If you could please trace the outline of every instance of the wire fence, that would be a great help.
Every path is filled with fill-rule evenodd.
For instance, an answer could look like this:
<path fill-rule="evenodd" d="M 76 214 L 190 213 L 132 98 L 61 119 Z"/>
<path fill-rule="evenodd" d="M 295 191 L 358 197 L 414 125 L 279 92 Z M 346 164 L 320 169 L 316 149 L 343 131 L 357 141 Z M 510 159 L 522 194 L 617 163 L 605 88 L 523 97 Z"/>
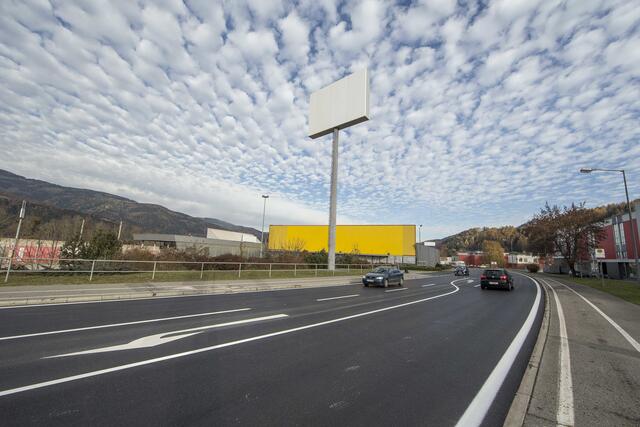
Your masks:
<path fill-rule="evenodd" d="M 137 279 L 152 280 L 180 279 L 185 280 L 207 280 L 245 278 L 318 277 L 365 273 L 380 263 L 336 264 L 335 270 L 328 270 L 328 264 L 297 263 L 243 262 L 213 262 L 136 260 L 79 259 L 28 258 L 14 259 L 9 269 L 11 257 L 0 257 L 0 272 L 8 278 L 7 271 L 13 278 L 36 275 L 59 276 L 78 276 L 87 277 L 89 281 L 114 275 L 133 276 Z"/>

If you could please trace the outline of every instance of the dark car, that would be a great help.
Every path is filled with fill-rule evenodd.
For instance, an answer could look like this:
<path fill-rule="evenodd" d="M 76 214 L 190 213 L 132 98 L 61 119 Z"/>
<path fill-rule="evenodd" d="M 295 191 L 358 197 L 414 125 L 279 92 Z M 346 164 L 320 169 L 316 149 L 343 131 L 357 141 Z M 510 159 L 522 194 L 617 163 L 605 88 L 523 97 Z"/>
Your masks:
<path fill-rule="evenodd" d="M 486 269 L 480 277 L 481 287 L 483 290 L 491 287 L 506 289 L 510 291 L 514 288 L 513 281 L 513 277 L 507 270 L 503 269 Z"/>
<path fill-rule="evenodd" d="M 456 276 L 469 276 L 469 270 L 467 266 L 459 266 L 455 268 L 454 275 Z"/>
<path fill-rule="evenodd" d="M 401 270 L 393 267 L 378 267 L 362 277 L 362 282 L 365 287 L 372 286 L 380 286 L 387 287 L 391 284 L 396 284 L 403 287 L 404 281 L 404 275 Z"/>

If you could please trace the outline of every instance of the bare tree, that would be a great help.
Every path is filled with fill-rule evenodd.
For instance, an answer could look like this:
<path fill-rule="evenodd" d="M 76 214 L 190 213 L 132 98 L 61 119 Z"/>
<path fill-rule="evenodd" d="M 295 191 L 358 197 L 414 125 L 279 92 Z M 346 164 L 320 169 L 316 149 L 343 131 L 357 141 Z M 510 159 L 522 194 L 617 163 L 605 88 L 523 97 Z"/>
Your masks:
<path fill-rule="evenodd" d="M 581 259 L 589 259 L 590 255 L 603 237 L 603 224 L 601 218 L 592 210 L 585 208 L 584 203 L 561 207 L 555 205 L 552 207 L 546 204 L 527 226 L 527 231 L 529 247 L 540 254 L 549 255 L 560 255 L 567 263 L 573 276 L 575 275 L 576 263 Z"/>

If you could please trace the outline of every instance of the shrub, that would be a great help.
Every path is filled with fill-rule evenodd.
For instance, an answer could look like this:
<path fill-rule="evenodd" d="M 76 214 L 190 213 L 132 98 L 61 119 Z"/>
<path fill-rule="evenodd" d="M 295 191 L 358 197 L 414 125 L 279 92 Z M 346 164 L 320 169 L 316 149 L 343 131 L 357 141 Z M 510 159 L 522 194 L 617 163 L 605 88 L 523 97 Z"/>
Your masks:
<path fill-rule="evenodd" d="M 538 272 L 540 268 L 538 264 L 528 264 L 526 267 L 529 272 L 532 273 L 536 273 Z"/>

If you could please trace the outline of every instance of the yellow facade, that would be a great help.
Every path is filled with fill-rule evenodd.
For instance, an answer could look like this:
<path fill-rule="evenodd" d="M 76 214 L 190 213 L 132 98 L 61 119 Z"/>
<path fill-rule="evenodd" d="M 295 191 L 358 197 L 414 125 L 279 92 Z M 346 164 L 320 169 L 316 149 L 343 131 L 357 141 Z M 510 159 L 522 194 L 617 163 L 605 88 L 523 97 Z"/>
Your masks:
<path fill-rule="evenodd" d="M 336 232 L 336 253 L 357 253 L 365 255 L 376 255 L 415 256 L 415 238 L 416 232 L 415 225 L 338 225 Z M 272 250 L 294 250 L 299 251 L 306 250 L 312 252 L 324 250 L 328 250 L 328 225 L 269 225 L 269 240 L 268 247 Z"/>

